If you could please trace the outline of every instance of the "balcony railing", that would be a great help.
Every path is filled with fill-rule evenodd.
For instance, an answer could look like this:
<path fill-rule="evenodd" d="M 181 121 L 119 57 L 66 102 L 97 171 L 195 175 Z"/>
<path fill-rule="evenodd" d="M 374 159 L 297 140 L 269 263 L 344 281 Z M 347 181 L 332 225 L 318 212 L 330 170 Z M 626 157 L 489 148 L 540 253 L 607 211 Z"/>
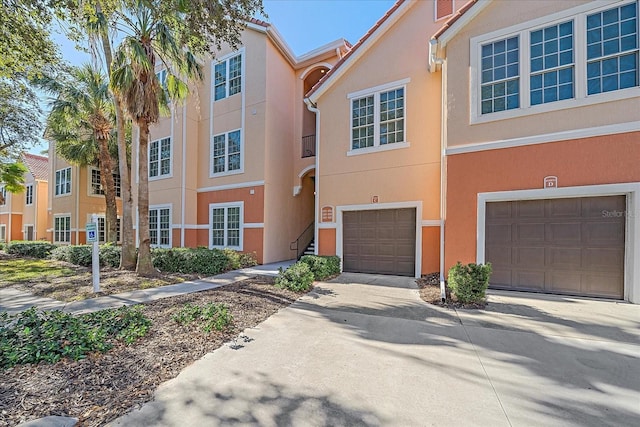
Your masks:
<path fill-rule="evenodd" d="M 315 134 L 302 137 L 302 151 L 301 158 L 311 157 L 315 156 L 316 146 L 316 135 Z"/>

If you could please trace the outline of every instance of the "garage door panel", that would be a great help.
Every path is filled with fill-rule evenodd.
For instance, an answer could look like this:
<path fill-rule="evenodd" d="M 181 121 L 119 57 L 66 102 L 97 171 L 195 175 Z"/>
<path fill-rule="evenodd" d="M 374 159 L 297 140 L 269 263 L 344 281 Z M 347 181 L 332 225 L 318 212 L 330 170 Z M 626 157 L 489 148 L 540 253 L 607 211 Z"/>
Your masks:
<path fill-rule="evenodd" d="M 344 271 L 355 272 L 389 274 L 397 274 L 413 276 L 415 272 L 416 209 L 390 209 L 386 210 L 352 211 L 343 212 L 343 260 Z"/>
<path fill-rule="evenodd" d="M 545 223 L 522 223 L 520 224 L 516 224 L 516 235 L 517 241 L 522 242 L 544 242 L 545 238 Z"/>
<path fill-rule="evenodd" d="M 584 227 L 585 229 L 585 240 L 588 245 L 601 245 L 608 246 L 615 245 L 621 242 L 624 242 L 624 236 L 625 224 L 621 221 L 602 220 L 600 221 L 592 221 L 585 223 Z"/>
<path fill-rule="evenodd" d="M 626 203 L 625 196 L 606 196 L 602 197 L 591 197 L 487 203 L 486 207 L 485 240 L 485 260 L 494 264 L 494 273 L 490 285 L 508 288 L 567 294 L 622 298 L 624 287 L 625 231 L 625 217 L 606 213 L 625 210 Z"/>
<path fill-rule="evenodd" d="M 514 281 L 519 288 L 530 290 L 540 290 L 544 289 L 545 277 L 545 270 L 515 270 L 513 275 Z"/>
<path fill-rule="evenodd" d="M 516 210 L 518 218 L 545 218 L 544 206 L 540 206 L 535 200 L 532 201 L 522 201 L 516 204 L 517 208 Z M 510 201 L 506 203 L 511 203 Z"/>
<path fill-rule="evenodd" d="M 552 269 L 580 269 L 583 264 L 582 257 L 583 250 L 579 247 L 552 247 L 547 249 L 548 256 L 547 263 Z"/>
<path fill-rule="evenodd" d="M 514 248 L 514 252 L 515 257 L 514 264 L 520 266 L 527 266 L 538 267 L 544 269 L 545 265 L 545 247 L 522 247 L 520 248 Z"/>

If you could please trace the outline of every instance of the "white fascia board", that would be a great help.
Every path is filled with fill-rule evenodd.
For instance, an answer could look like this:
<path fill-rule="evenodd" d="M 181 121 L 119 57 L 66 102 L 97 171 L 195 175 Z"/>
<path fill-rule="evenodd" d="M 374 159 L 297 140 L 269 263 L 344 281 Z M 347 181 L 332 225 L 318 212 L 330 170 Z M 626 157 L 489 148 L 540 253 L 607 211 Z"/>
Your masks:
<path fill-rule="evenodd" d="M 459 31 L 463 28 L 489 5 L 494 0 L 480 0 L 468 10 L 448 29 L 439 37 L 437 39 L 440 48 L 444 48 L 449 41 L 457 35 Z"/>

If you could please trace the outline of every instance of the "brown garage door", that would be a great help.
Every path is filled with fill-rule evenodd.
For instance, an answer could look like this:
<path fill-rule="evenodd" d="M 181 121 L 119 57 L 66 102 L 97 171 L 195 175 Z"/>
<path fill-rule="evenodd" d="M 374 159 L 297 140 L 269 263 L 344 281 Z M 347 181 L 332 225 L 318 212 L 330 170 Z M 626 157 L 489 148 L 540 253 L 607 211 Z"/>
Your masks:
<path fill-rule="evenodd" d="M 626 202 L 624 196 L 599 197 L 535 200 L 486 203 L 486 232 L 485 259 L 493 264 L 493 273 L 490 287 L 564 294 L 617 298 L 623 298 L 625 219 L 624 214 Z"/>
<path fill-rule="evenodd" d="M 415 268 L 416 209 L 386 209 L 384 210 L 353 211 L 343 212 L 343 270 L 349 272 L 355 272 L 414 276 Z"/>

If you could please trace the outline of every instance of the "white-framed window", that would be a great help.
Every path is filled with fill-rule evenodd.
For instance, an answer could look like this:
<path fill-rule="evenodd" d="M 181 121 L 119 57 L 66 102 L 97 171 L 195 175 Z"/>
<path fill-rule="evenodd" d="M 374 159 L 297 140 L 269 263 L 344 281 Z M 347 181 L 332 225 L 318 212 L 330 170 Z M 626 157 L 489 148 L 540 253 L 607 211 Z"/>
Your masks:
<path fill-rule="evenodd" d="M 90 173 L 89 177 L 90 181 L 90 187 L 89 185 L 91 195 L 104 195 L 104 190 L 102 186 L 101 179 L 101 173 L 99 169 L 95 168 L 90 168 Z M 114 185 L 115 189 L 116 197 L 121 197 L 121 179 L 119 173 L 113 173 Z"/>
<path fill-rule="evenodd" d="M 228 173 L 238 172 L 242 172 L 242 137 L 240 129 L 229 132 L 216 135 L 212 137 L 211 154 L 211 176 Z"/>
<path fill-rule="evenodd" d="M 25 204 L 28 205 L 32 205 L 33 203 L 33 191 L 34 189 L 33 184 L 27 184 L 25 188 Z"/>
<path fill-rule="evenodd" d="M 149 208 L 149 228 L 151 245 L 155 247 L 171 247 L 171 206 L 155 206 Z"/>
<path fill-rule="evenodd" d="M 6 242 L 6 224 L 0 224 L 0 242 Z"/>
<path fill-rule="evenodd" d="M 0 206 L 2 206 L 6 205 L 7 195 L 6 187 L 3 185 L 1 186 L 0 187 L 0 195 L 3 197 L 0 197 Z"/>
<path fill-rule="evenodd" d="M 348 95 L 351 105 L 351 128 L 350 149 L 353 154 L 360 150 L 366 152 L 390 148 L 399 148 L 407 145 L 406 136 L 406 85 L 409 79 L 384 85 L 370 89 L 353 93 Z"/>
<path fill-rule="evenodd" d="M 242 250 L 243 244 L 243 202 L 232 202 L 228 203 L 210 204 L 210 247 L 215 248 L 230 248 L 238 250 Z"/>
<path fill-rule="evenodd" d="M 172 147 L 171 138 L 168 137 L 150 142 L 149 147 L 149 178 L 159 178 L 171 176 L 171 157 Z"/>
<path fill-rule="evenodd" d="M 106 218 L 103 216 L 97 216 L 98 225 L 97 223 L 98 237 L 98 243 L 106 243 Z M 119 242 L 121 241 L 121 232 L 120 234 L 121 226 L 121 221 L 119 216 L 117 219 L 117 236 L 116 241 Z"/>
<path fill-rule="evenodd" d="M 55 174 L 55 196 L 70 194 L 71 192 L 71 167 L 67 167 L 56 171 Z"/>
<path fill-rule="evenodd" d="M 165 69 L 163 69 L 155 73 L 159 83 L 162 88 L 166 90 L 167 70 Z"/>
<path fill-rule="evenodd" d="M 221 60 L 214 65 L 213 75 L 214 89 L 214 100 L 219 100 L 241 92 L 242 88 L 242 54 L 235 54 L 234 56 Z"/>
<path fill-rule="evenodd" d="M 71 236 L 70 215 L 64 216 L 54 216 L 54 243 L 71 243 Z"/>
<path fill-rule="evenodd" d="M 471 84 L 471 121 L 490 121 L 565 108 L 640 96 L 640 68 L 638 0 L 625 0 L 618 2 L 592 2 L 559 13 L 471 39 L 471 59 L 472 71 Z"/>

